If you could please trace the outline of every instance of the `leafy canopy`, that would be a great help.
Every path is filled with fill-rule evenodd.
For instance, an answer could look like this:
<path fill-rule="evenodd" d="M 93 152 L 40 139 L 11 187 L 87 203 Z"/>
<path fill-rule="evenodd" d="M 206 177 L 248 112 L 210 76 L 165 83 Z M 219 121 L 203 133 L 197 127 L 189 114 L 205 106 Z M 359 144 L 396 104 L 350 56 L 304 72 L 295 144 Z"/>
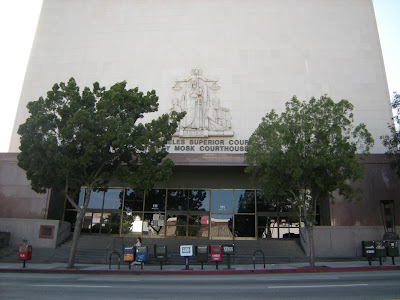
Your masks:
<path fill-rule="evenodd" d="M 172 161 L 164 159 L 167 154 L 165 145 L 177 128 L 177 124 L 184 114 L 173 112 L 169 115 L 165 114 L 147 124 L 139 123 L 145 114 L 158 111 L 158 99 L 154 90 L 144 94 L 136 89 L 126 89 L 126 81 L 117 83 L 108 90 L 95 82 L 92 89 L 85 87 L 82 92 L 72 77 L 67 83 L 55 84 L 45 99 L 41 97 L 36 101 L 29 102 L 27 106 L 31 116 L 19 128 L 18 132 L 21 136 L 20 154 L 18 156 L 18 165 L 25 170 L 34 191 L 43 192 L 48 188 L 64 185 L 67 178 L 70 186 L 78 188 L 84 185 L 98 188 L 106 185 L 113 176 L 130 183 L 132 187 L 150 188 L 155 180 L 161 180 L 171 172 Z"/>
<path fill-rule="evenodd" d="M 337 103 L 325 95 L 318 99 L 313 98 L 308 102 L 301 102 L 295 96 L 286 105 L 286 110 L 280 116 L 273 110 L 264 117 L 258 127 L 250 138 L 245 160 L 248 165 L 246 172 L 251 173 L 266 195 L 283 198 L 291 197 L 297 205 L 302 206 L 308 210 L 315 208 L 315 203 L 320 197 L 330 195 L 337 190 L 345 199 L 350 200 L 359 197 L 360 190 L 352 187 L 351 182 L 361 179 L 363 174 L 363 166 L 356 154 L 363 156 L 368 154 L 374 140 L 364 124 L 360 124 L 353 128 L 353 105 L 345 99 Z"/>

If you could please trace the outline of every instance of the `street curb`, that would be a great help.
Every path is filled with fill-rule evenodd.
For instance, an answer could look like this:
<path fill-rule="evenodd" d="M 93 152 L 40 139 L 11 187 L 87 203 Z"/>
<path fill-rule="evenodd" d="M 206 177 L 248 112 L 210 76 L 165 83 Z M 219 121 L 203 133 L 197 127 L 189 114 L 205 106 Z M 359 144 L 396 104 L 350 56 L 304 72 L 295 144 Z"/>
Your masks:
<path fill-rule="evenodd" d="M 337 272 L 376 271 L 400 270 L 400 266 L 368 266 L 364 267 L 327 267 L 305 268 L 275 269 L 231 270 L 102 270 L 68 269 L 44 269 L 14 268 L 0 268 L 0 273 L 43 273 L 66 274 L 107 274 L 130 275 L 211 275 L 209 274 L 215 275 L 219 274 L 223 275 L 234 274 L 266 274 L 289 273 L 314 273 Z"/>

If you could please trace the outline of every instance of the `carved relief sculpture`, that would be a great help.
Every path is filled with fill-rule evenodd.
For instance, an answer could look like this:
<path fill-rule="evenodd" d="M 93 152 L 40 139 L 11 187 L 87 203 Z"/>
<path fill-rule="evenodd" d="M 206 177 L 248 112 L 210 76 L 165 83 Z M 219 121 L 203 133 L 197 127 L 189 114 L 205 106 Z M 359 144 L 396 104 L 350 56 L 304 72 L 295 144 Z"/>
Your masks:
<path fill-rule="evenodd" d="M 182 80 L 177 80 L 174 87 L 172 88 L 175 92 L 175 96 L 172 100 L 172 105 L 171 109 L 179 112 L 186 111 L 186 116 L 181 122 L 178 130 L 175 136 L 184 137 L 214 137 L 233 136 L 233 132 L 231 126 L 231 119 L 230 110 L 222 106 L 218 93 L 220 88 L 217 83 L 217 80 L 212 80 L 206 79 L 201 76 L 201 70 L 197 69 L 193 69 L 192 74 L 189 78 Z"/>

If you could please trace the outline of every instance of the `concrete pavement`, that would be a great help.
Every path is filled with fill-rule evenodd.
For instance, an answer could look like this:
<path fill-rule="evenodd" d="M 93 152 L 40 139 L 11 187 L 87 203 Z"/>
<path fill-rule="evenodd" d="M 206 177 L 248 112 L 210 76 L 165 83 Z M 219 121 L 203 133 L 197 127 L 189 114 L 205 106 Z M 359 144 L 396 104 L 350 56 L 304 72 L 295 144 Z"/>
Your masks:
<path fill-rule="evenodd" d="M 227 262 L 220 262 L 216 270 L 216 264 L 206 264 L 201 270 L 201 265 L 193 260 L 193 264 L 189 264 L 189 270 L 186 270 L 185 264 L 179 265 L 169 265 L 164 263 L 161 270 L 160 264 L 144 264 L 142 269 L 141 265 L 133 265 L 130 270 L 128 264 L 122 261 L 118 270 L 118 263 L 111 266 L 104 264 L 75 264 L 75 268 L 71 269 L 66 269 L 66 263 L 32 263 L 27 261 L 24 269 L 22 261 L 17 261 L 14 263 L 0 263 L 0 272 L 22 272 L 45 273 L 76 273 L 117 274 L 234 274 L 257 273 L 299 273 L 322 272 L 370 271 L 371 270 L 400 270 L 400 258 L 396 257 L 394 266 L 392 263 L 392 259 L 387 257 L 381 266 L 378 260 L 372 262 L 371 267 L 367 260 L 347 261 L 318 261 L 315 268 L 309 268 L 309 263 L 266 264 L 264 269 L 264 264 L 257 263 L 254 269 L 254 265 L 231 265 L 231 269 L 227 269 Z"/>

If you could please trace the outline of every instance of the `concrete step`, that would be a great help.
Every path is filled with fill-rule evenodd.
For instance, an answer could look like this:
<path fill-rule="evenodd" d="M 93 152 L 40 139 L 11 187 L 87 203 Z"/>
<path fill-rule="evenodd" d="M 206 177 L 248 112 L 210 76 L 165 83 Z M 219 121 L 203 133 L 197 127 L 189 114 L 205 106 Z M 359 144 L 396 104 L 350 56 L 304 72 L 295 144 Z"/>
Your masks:
<path fill-rule="evenodd" d="M 296 239 L 288 239 L 286 240 L 234 240 L 235 253 L 231 258 L 232 264 L 253 264 L 253 254 L 257 264 L 263 263 L 263 253 L 266 263 L 291 262 L 302 262 L 307 260 L 303 250 Z M 106 264 L 110 263 L 110 256 L 113 251 L 119 253 L 111 255 L 111 261 L 113 265 L 118 263 L 118 258 L 123 264 L 122 243 L 128 247 L 133 245 L 137 242 L 135 237 L 129 237 L 121 238 L 116 236 L 96 235 L 80 235 L 75 263 Z M 174 265 L 185 264 L 185 258 L 180 256 L 180 245 L 219 245 L 232 244 L 231 240 L 182 239 L 178 238 L 174 239 L 144 238 L 142 244 L 148 246 L 149 251 L 148 260 L 148 264 L 158 264 L 154 255 L 154 245 L 165 245 L 167 248 L 167 255 L 168 259 L 165 264 L 169 264 Z M 33 249 L 32 262 L 68 262 L 69 257 L 72 244 L 72 240 L 68 240 L 56 249 L 44 249 L 46 248 Z M 6 249 L 0 249 L 0 262 L 14 262 L 18 260 L 18 251 L 17 247 L 6 247 Z M 191 264 L 199 264 L 196 257 L 191 257 L 189 260 Z M 228 257 L 224 256 L 222 260 L 226 263 Z M 215 264 L 213 261 L 206 264 Z"/>

